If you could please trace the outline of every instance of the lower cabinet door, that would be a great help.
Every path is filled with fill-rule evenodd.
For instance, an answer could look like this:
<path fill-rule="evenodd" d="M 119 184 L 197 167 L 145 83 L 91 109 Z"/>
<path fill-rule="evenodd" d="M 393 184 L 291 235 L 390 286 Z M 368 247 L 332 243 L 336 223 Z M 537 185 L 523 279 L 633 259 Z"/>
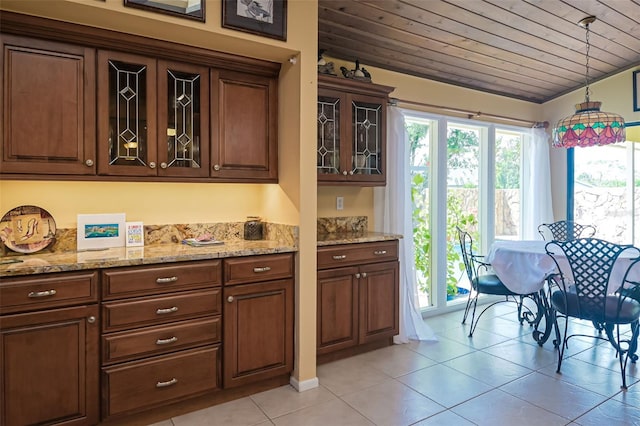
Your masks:
<path fill-rule="evenodd" d="M 6 426 L 62 423 L 66 425 L 94 425 L 98 423 L 99 408 L 98 364 L 99 326 L 97 305 L 84 306 L 4 316 L 0 318 L 0 393 L 2 397 L 0 409 L 0 424 Z"/>
<path fill-rule="evenodd" d="M 346 267 L 319 271 L 317 277 L 317 354 L 319 355 L 353 346 L 358 344 L 358 281 L 357 277 L 358 267 Z"/>
<path fill-rule="evenodd" d="M 293 283 L 291 279 L 225 287 L 223 291 L 224 300 L 223 311 L 224 388 L 230 388 L 285 374 L 293 370 L 293 326 L 294 320 Z"/>
<path fill-rule="evenodd" d="M 104 418 L 116 415 L 131 413 L 176 401 L 219 388 L 219 346 L 215 346 L 179 352 L 164 356 L 103 368 L 103 414 Z"/>
<path fill-rule="evenodd" d="M 360 294 L 359 325 L 360 329 L 359 340 L 360 344 L 396 335 L 399 330 L 399 262 L 384 262 L 376 264 L 365 265 L 360 268 L 359 290 Z"/>

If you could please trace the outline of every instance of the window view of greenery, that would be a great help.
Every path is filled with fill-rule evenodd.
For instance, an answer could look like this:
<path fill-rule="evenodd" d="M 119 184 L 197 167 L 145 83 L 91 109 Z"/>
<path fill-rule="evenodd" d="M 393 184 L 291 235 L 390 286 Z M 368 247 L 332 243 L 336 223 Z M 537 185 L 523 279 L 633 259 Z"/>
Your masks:
<path fill-rule="evenodd" d="M 523 133 L 496 130 L 495 148 L 495 239 L 520 239 L 521 233 L 521 156 L 523 140 Z"/>
<path fill-rule="evenodd" d="M 456 225 L 471 233 L 475 243 L 474 250 L 478 250 L 479 239 L 480 171 L 481 138 L 483 127 L 477 126 L 449 125 L 447 132 L 447 158 L 446 227 L 446 285 L 447 301 L 465 298 L 470 288 L 459 248 Z M 430 194 L 432 174 L 431 154 L 431 144 L 435 142 L 435 130 L 437 121 L 412 117 L 405 120 L 410 151 L 411 191 L 413 206 L 413 219 L 415 262 L 421 307 L 434 306 L 434 285 L 435 275 L 431 271 L 437 266 L 432 264 L 433 254 L 431 224 L 432 217 L 435 212 L 430 203 Z M 519 238 L 521 225 L 521 158 L 524 135 L 520 132 L 502 130 L 496 131 L 495 162 L 495 195 L 496 235 L 500 238 Z"/>

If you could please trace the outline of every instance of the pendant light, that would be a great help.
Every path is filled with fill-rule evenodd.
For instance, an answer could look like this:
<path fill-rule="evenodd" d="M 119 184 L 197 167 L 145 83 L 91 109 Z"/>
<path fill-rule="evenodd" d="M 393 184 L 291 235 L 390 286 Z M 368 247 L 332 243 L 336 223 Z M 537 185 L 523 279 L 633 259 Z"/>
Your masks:
<path fill-rule="evenodd" d="M 553 147 L 567 148 L 567 206 L 566 217 L 569 236 L 573 235 L 574 205 L 574 147 L 584 147 L 605 145 L 625 141 L 625 125 L 623 117 L 619 114 L 600 111 L 601 101 L 590 101 L 589 74 L 589 66 L 590 34 L 589 25 L 596 21 L 596 16 L 588 16 L 579 21 L 578 25 L 586 29 L 586 61 L 585 84 L 585 101 L 575 105 L 576 110 L 575 114 L 564 118 L 559 121 L 553 131 Z"/>
<path fill-rule="evenodd" d="M 553 146 L 568 148 L 579 146 L 583 147 L 599 145 L 605 145 L 625 141 L 625 126 L 624 119 L 619 114 L 600 111 L 601 101 L 590 101 L 589 74 L 589 53 L 590 47 L 589 36 L 590 32 L 589 25 L 596 21 L 595 16 L 588 16 L 577 23 L 586 29 L 586 46 L 585 101 L 575 105 L 576 110 L 575 114 L 561 119 L 554 130 Z"/>

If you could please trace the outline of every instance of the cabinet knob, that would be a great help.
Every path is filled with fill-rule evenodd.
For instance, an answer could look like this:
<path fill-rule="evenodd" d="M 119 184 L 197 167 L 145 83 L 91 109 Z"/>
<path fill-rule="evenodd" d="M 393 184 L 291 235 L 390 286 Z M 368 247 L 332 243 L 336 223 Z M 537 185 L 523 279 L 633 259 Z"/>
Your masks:
<path fill-rule="evenodd" d="M 90 316 L 87 318 L 87 322 L 91 324 L 95 323 L 96 321 L 96 317 L 94 316 Z"/>
<path fill-rule="evenodd" d="M 359 279 L 361 276 L 361 274 L 360 273 L 356 273 L 355 276 L 355 278 Z"/>
<path fill-rule="evenodd" d="M 168 166 L 168 164 L 164 162 L 163 161 L 160 165 L 160 166 L 162 169 L 166 169 Z"/>
<path fill-rule="evenodd" d="M 353 171 L 349 171 L 349 175 L 353 175 L 355 173 Z"/>
<path fill-rule="evenodd" d="M 219 171 L 220 170 L 220 166 L 217 164 L 213 166 L 213 168 L 215 171 Z"/>
<path fill-rule="evenodd" d="M 149 166 L 151 169 L 155 169 L 156 168 L 156 164 L 155 162 L 151 162 L 150 161 Z"/>
<path fill-rule="evenodd" d="M 229 296 L 227 299 L 228 302 L 231 303 L 234 301 L 234 297 L 233 296 Z"/>
<path fill-rule="evenodd" d="M 87 159 L 85 162 L 86 166 L 91 167 L 94 165 L 94 161 L 91 159 Z"/>
<path fill-rule="evenodd" d="M 341 173 L 346 176 L 348 173 L 346 170 Z"/>
<path fill-rule="evenodd" d="M 367 273 L 362 272 L 364 273 L 361 274 L 362 278 L 366 278 L 367 277 Z"/>

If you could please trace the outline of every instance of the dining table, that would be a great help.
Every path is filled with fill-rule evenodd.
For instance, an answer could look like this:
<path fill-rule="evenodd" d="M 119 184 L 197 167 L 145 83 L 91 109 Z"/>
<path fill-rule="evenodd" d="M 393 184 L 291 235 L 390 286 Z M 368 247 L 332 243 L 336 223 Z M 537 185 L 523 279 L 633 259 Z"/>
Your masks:
<path fill-rule="evenodd" d="M 531 295 L 537 306 L 536 318 L 532 323 L 536 327 L 532 335 L 535 341 L 540 345 L 544 344 L 550 336 L 554 325 L 552 319 L 553 315 L 547 279 L 552 274 L 559 272 L 552 256 L 547 251 L 547 247 L 552 252 L 561 271 L 569 281 L 572 281 L 571 269 L 567 260 L 563 255 L 559 247 L 542 240 L 496 240 L 491 245 L 485 257 L 485 261 L 490 264 L 494 272 L 507 288 L 516 294 Z M 640 264 L 636 263 L 630 270 L 631 262 L 635 261 L 638 252 L 632 251 L 623 251 L 614 265 L 610 275 L 608 291 L 615 292 L 620 288 L 625 278 L 625 274 L 629 269 L 629 274 L 626 278 L 632 281 L 640 281 Z M 539 326 L 544 317 L 546 327 L 540 331 Z M 558 341 L 554 341 L 554 345 L 558 346 Z"/>
<path fill-rule="evenodd" d="M 509 290 L 517 294 L 531 297 L 535 302 L 537 310 L 535 317 L 530 323 L 535 327 L 532 335 L 533 339 L 541 346 L 546 342 L 552 333 L 554 324 L 552 308 L 549 301 L 548 289 L 546 285 L 546 280 L 550 274 L 556 272 L 556 265 L 553 259 L 547 254 L 546 247 L 547 242 L 542 240 L 496 240 L 490 247 L 485 257 L 485 261 L 490 264 L 494 272 Z M 544 329 L 540 329 L 541 319 L 545 319 Z M 553 344 L 558 345 L 559 337 Z"/>

